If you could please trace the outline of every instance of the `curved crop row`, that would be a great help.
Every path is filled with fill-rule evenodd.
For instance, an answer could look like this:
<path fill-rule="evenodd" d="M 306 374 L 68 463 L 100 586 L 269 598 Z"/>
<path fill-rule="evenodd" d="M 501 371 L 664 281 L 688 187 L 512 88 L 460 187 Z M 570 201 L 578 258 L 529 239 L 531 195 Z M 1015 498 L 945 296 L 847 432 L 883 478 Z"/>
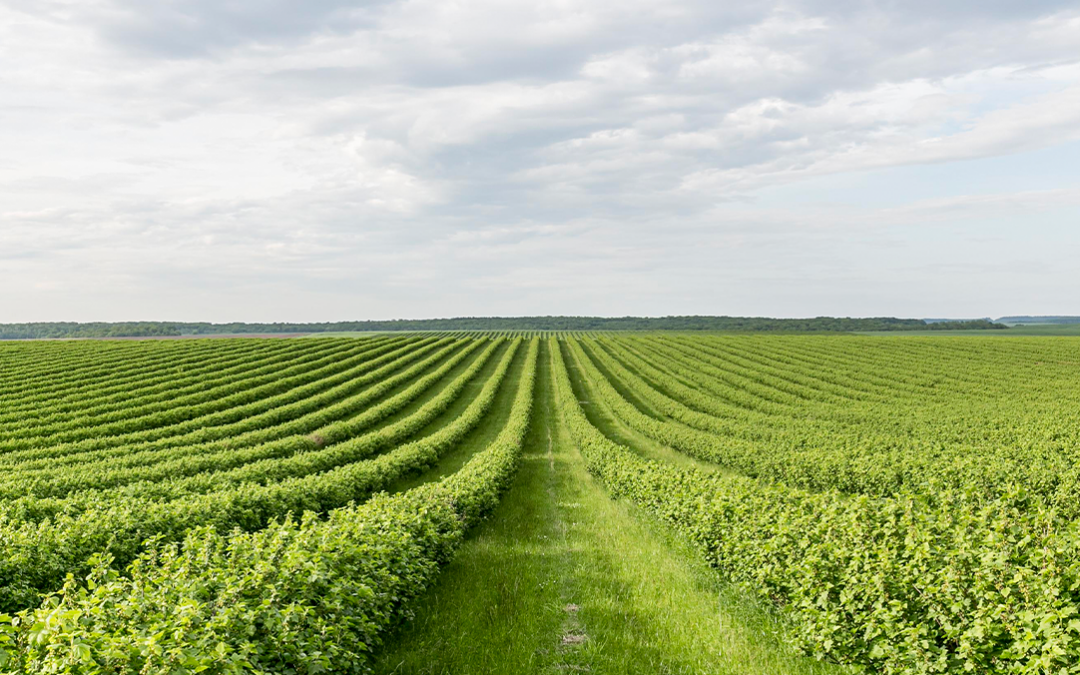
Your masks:
<path fill-rule="evenodd" d="M 221 410 L 185 423 L 113 437 L 91 438 L 81 442 L 0 454 L 0 466 L 12 466 L 23 472 L 115 456 L 121 454 L 130 457 L 181 446 L 191 448 L 219 441 L 231 447 L 241 447 L 271 440 L 287 433 L 301 433 L 327 423 L 324 409 L 332 405 L 339 417 L 353 414 L 371 401 L 366 392 L 370 385 L 383 381 L 394 372 L 405 380 L 434 363 L 461 344 L 445 339 L 419 346 L 407 345 L 393 350 L 342 373 L 342 379 L 328 389 L 316 382 L 249 404 Z"/>
<path fill-rule="evenodd" d="M 408 439 L 446 410 L 477 377 L 503 342 L 495 339 L 468 367 L 419 408 L 401 419 L 379 428 L 372 429 L 378 422 L 401 410 L 421 393 L 464 361 L 471 352 L 462 352 L 443 363 L 440 368 L 403 391 L 364 413 L 369 431 L 331 444 L 319 445 L 309 437 L 294 438 L 296 445 L 292 452 L 281 456 L 251 456 L 240 453 L 219 458 L 183 465 L 182 469 L 174 465 L 149 467 L 154 471 L 122 476 L 132 482 L 121 482 L 117 473 L 95 476 L 96 485 L 85 485 L 77 492 L 58 498 L 21 498 L 4 503 L 4 509 L 14 521 L 36 521 L 62 513 L 72 515 L 103 509 L 118 502 L 166 502 L 195 495 L 232 489 L 246 483 L 264 485 L 327 471 L 363 460 Z M 501 378 L 513 353 L 511 348 L 496 372 Z"/>
<path fill-rule="evenodd" d="M 128 416 L 119 415 L 118 419 L 99 425 L 90 425 L 64 438 L 9 439 L 0 443 L 7 451 L 0 455 L 0 461 L 27 456 L 53 448 L 75 447 L 80 451 L 115 444 L 139 443 L 174 436 L 189 430 L 214 426 L 222 418 L 235 421 L 254 411 L 264 411 L 273 407 L 282 398 L 300 392 L 313 392 L 340 384 L 406 354 L 420 343 L 384 343 L 359 353 L 330 359 L 305 366 L 282 368 L 273 364 L 250 374 L 258 378 L 245 387 L 243 377 L 236 378 L 214 397 L 198 396 L 202 401 L 180 400 L 175 407 L 146 412 L 142 406 L 133 405 Z"/>
<path fill-rule="evenodd" d="M 246 531 L 258 530 L 272 519 L 291 513 L 340 507 L 369 493 L 346 468 L 268 483 L 249 482 L 216 492 L 189 495 L 170 501 L 161 501 L 155 498 L 103 500 L 95 508 L 59 513 L 40 521 L 24 520 L 17 511 L 0 513 L 0 612 L 32 606 L 41 593 L 56 590 L 67 574 L 85 572 L 87 558 L 96 553 L 108 553 L 122 565 L 134 558 L 142 541 L 155 536 L 174 542 L 193 526 L 210 525 L 224 533 L 238 527 Z M 372 451 L 385 447 L 386 435 L 375 434 L 371 437 L 358 437 L 354 451 L 363 454 L 365 443 L 371 443 Z M 406 417 L 398 429 L 401 439 L 422 426 L 410 423 Z M 470 348 L 470 352 L 484 341 L 478 340 Z M 318 447 L 308 440 L 309 451 Z"/>
<path fill-rule="evenodd" d="M 976 450 L 959 442 L 944 445 L 916 438 L 895 438 L 867 425 L 838 432 L 827 427 L 817 429 L 807 422 L 797 425 L 778 422 L 773 428 L 741 429 L 723 420 L 695 411 L 654 389 L 599 350 L 592 352 L 599 363 L 605 364 L 620 383 L 664 413 L 666 420 L 649 417 L 620 395 L 577 341 L 568 341 L 607 407 L 628 425 L 655 440 L 697 458 L 716 463 L 752 477 L 778 481 L 796 487 L 818 490 L 837 489 L 842 491 L 886 496 L 905 488 L 933 496 L 938 490 L 971 489 L 992 498 L 1020 486 L 1051 499 L 1064 508 L 1079 508 L 1074 500 L 1079 473 L 1074 460 L 1067 454 L 1036 447 L 1026 450 L 1011 446 L 984 446 Z M 677 383 L 666 383 L 674 390 Z"/>
<path fill-rule="evenodd" d="M 449 559 L 463 532 L 492 508 L 515 471 L 530 417 L 539 341 L 533 340 L 508 424 L 495 441 L 454 475 L 399 495 L 379 497 L 361 506 L 334 511 L 325 522 L 308 516 L 298 524 L 290 519 L 254 534 L 221 535 L 212 530 L 196 530 L 180 545 L 154 546 L 132 566 L 130 578 L 117 575 L 106 557 L 96 566 L 89 588 L 72 583 L 41 608 L 0 626 L 0 651 L 6 655 L 1 667 L 8 673 L 111 672 L 298 673 L 331 669 L 344 673 L 365 673 L 372 651 L 387 628 L 398 620 L 406 601 L 425 587 L 441 563 Z"/>
<path fill-rule="evenodd" d="M 553 341 L 552 351 L 559 410 L 589 468 L 615 496 L 627 498 L 660 517 L 695 542 L 714 566 L 730 577 L 741 580 L 769 601 L 783 605 L 792 617 L 795 644 L 819 658 L 857 665 L 877 673 L 1063 673 L 1080 658 L 1080 548 L 1071 524 L 1056 511 L 1025 502 L 1020 496 L 981 504 L 960 495 L 941 495 L 937 507 L 913 497 L 853 498 L 834 491 L 809 493 L 748 479 L 680 469 L 643 458 L 607 438 L 588 422 L 578 403 L 558 347 Z"/>
<path fill-rule="evenodd" d="M 212 452 L 193 452 L 191 448 L 179 447 L 176 453 L 157 454 L 155 462 L 131 467 L 118 467 L 110 461 L 100 465 L 79 464 L 44 475 L 37 473 L 32 476 L 16 473 L 0 483 L 0 500 L 21 497 L 62 497 L 71 491 L 107 489 L 133 481 L 157 481 L 195 475 L 207 471 L 220 471 L 249 464 L 258 460 L 285 457 L 301 452 L 310 452 L 345 440 L 401 410 L 473 353 L 483 343 L 476 339 L 447 359 L 441 351 L 432 357 L 439 365 L 410 384 L 406 389 L 374 405 L 370 405 L 415 374 L 409 370 L 378 382 L 365 392 L 362 412 L 346 420 L 334 420 L 311 433 L 291 434 L 274 441 L 238 448 L 229 444 Z M 480 362 L 485 360 L 494 348 L 493 343 Z"/>
<path fill-rule="evenodd" d="M 229 360 L 250 358 L 252 352 L 271 353 L 298 348 L 290 344 L 278 343 L 270 346 L 255 344 L 235 344 L 216 349 L 211 345 L 191 345 L 188 349 L 173 348 L 169 350 L 153 349 L 132 342 L 117 354 L 126 358 L 115 364 L 110 360 L 100 358 L 101 349 L 94 345 L 86 346 L 93 360 L 88 364 L 79 359 L 67 361 L 54 368 L 32 368 L 20 376 L 18 387 L 5 386 L 0 398 L 8 403 L 7 408 L 15 412 L 31 411 L 44 400 L 59 404 L 75 402 L 104 393 L 122 392 L 119 381 L 139 381 L 149 373 L 166 373 L 182 368 L 220 359 Z M 26 362 L 36 366 L 37 358 L 31 357 Z M 143 352 L 151 349 L 149 355 Z"/>
<path fill-rule="evenodd" d="M 38 445 L 65 443 L 91 436 L 115 435 L 109 425 L 117 425 L 124 431 L 153 428 L 191 419 L 224 406 L 233 406 L 252 401 L 306 382 L 321 378 L 327 374 L 378 355 L 381 347 L 376 344 L 359 348 L 293 355 L 287 359 L 277 358 L 245 361 L 228 368 L 221 368 L 220 364 L 213 366 L 212 377 L 202 374 L 193 376 L 198 382 L 185 388 L 182 379 L 175 376 L 166 379 L 160 395 L 137 399 L 131 397 L 118 403 L 96 404 L 96 400 L 86 400 L 78 415 L 65 415 L 51 421 L 44 417 L 24 420 L 17 425 L 4 425 L 0 446 L 10 437 L 35 438 Z"/>

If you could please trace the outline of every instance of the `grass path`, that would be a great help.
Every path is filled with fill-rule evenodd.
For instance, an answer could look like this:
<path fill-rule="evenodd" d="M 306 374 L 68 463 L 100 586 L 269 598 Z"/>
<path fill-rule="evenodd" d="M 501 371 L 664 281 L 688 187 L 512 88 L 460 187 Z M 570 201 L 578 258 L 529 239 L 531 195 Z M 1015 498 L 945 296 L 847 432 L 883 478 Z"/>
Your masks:
<path fill-rule="evenodd" d="M 393 636 L 376 664 L 375 673 L 409 675 L 534 674 L 577 673 L 819 674 L 843 671 L 792 655 L 771 636 L 777 630 L 769 615 L 740 593 L 723 585 L 695 553 L 643 514 L 625 503 L 612 501 L 586 471 L 579 454 L 555 417 L 549 352 L 541 352 L 534 417 L 518 478 L 491 518 L 471 534 L 429 592 L 415 603 L 415 618 Z"/>

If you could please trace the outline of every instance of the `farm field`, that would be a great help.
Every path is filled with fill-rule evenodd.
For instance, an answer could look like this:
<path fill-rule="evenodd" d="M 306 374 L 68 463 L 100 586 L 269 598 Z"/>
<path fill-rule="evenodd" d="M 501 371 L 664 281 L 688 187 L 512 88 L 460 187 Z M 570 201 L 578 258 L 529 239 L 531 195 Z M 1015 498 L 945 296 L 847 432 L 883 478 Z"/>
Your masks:
<path fill-rule="evenodd" d="M 885 336 L 939 336 L 943 337 L 956 336 L 1003 337 L 1034 336 L 1074 336 L 1080 336 L 1080 324 L 1024 324 L 1012 326 L 1005 330 L 989 330 L 965 329 L 946 331 L 920 330 L 888 331 L 871 331 L 859 332 L 859 334 Z"/>
<path fill-rule="evenodd" d="M 1080 338 L 1023 337 L 612 333 L 507 333 L 376 334 L 333 338 L 0 343 L 0 673 L 924 673 L 1080 673 Z"/>

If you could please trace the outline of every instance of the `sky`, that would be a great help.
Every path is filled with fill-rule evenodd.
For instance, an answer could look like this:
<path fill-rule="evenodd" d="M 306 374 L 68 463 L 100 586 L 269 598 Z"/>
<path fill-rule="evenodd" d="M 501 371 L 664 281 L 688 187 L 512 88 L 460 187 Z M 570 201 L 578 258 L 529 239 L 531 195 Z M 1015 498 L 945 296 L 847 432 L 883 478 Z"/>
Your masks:
<path fill-rule="evenodd" d="M 716 2 L 712 0 L 371 0 L 0 0 L 0 321 L 314 321 L 502 315 L 663 315 L 980 317 L 1016 314 L 1080 314 L 1080 4 L 1038 0 L 833 0 Z"/>

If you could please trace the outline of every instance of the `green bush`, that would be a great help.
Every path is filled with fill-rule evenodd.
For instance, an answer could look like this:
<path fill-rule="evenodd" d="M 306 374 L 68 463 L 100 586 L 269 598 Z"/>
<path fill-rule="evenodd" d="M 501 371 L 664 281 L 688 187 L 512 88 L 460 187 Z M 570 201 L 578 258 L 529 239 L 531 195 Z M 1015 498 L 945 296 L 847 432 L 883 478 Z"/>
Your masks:
<path fill-rule="evenodd" d="M 155 542 L 129 567 L 127 577 L 116 572 L 108 558 L 99 558 L 84 583 L 70 577 L 61 592 L 48 598 L 41 608 L 0 620 L 0 651 L 4 673 L 127 674 L 179 674 L 367 672 L 371 653 L 385 632 L 407 613 L 407 603 L 429 583 L 438 566 L 449 559 L 463 532 L 493 507 L 515 471 L 530 418 L 539 341 L 530 343 L 525 369 L 507 424 L 495 441 L 452 476 L 398 495 L 379 495 L 364 504 L 332 511 L 324 521 L 309 513 L 298 523 L 288 519 L 257 532 L 222 535 L 207 527 L 194 530 L 180 543 Z"/>
<path fill-rule="evenodd" d="M 891 497 L 849 496 L 834 490 L 808 492 L 743 477 L 701 473 L 646 459 L 608 439 L 588 421 L 576 398 L 557 342 L 552 340 L 558 408 L 589 468 L 615 496 L 627 498 L 657 515 L 695 542 L 715 568 L 786 610 L 791 620 L 791 636 L 797 647 L 821 659 L 854 665 L 875 673 L 1018 673 L 1047 675 L 1080 671 L 1080 548 L 1076 524 L 1060 511 L 1018 490 L 990 501 L 966 492 L 938 493 L 932 502 L 919 495 L 901 493 Z"/>

